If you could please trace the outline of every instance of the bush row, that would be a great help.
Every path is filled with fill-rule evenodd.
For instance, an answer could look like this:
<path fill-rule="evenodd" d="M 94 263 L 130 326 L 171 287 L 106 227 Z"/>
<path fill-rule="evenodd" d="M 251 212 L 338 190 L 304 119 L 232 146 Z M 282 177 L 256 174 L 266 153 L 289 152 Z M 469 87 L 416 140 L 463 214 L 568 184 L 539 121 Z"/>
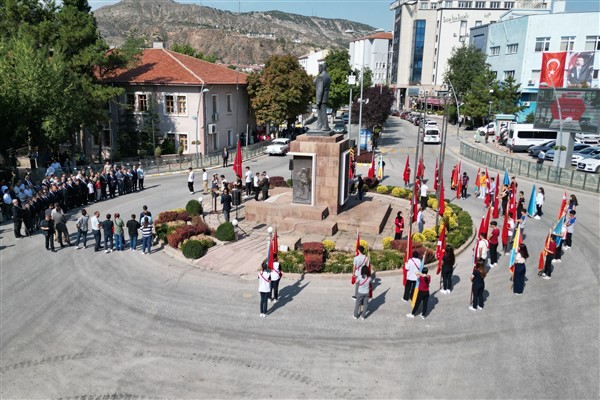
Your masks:
<path fill-rule="evenodd" d="M 168 222 L 179 221 L 184 221 L 186 222 L 191 220 L 191 218 L 187 211 L 180 211 L 166 211 L 159 214 L 155 224 L 163 224 Z"/>

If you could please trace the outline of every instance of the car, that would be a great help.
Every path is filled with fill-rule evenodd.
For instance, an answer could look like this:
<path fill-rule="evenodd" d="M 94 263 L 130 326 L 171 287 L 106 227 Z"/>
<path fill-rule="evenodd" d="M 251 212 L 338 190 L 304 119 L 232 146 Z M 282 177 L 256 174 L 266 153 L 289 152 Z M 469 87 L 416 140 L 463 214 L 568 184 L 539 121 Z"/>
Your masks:
<path fill-rule="evenodd" d="M 528 151 L 529 155 L 533 157 L 537 157 L 540 151 L 542 150 L 546 153 L 556 145 L 556 140 L 551 140 L 542 144 L 529 147 L 527 151 Z"/>
<path fill-rule="evenodd" d="M 431 120 L 425 120 L 424 123 L 425 123 L 425 127 L 430 127 L 428 126 L 437 127 L 437 121 Z"/>
<path fill-rule="evenodd" d="M 582 160 L 577 163 L 577 169 L 585 171 L 590 172 L 600 173 L 600 154 L 596 155 L 588 158 L 586 158 Z"/>
<path fill-rule="evenodd" d="M 340 122 L 336 122 L 333 127 L 333 131 L 337 134 L 346 134 L 347 132 L 346 126 L 343 122 L 339 121 Z"/>
<path fill-rule="evenodd" d="M 347 112 L 343 112 L 341 118 L 344 124 L 347 124 L 349 120 L 349 113 Z"/>
<path fill-rule="evenodd" d="M 595 133 L 581 132 L 575 134 L 575 140 L 580 143 L 590 144 L 594 144 L 596 145 L 600 144 L 600 135 Z"/>
<path fill-rule="evenodd" d="M 409 115 L 410 115 L 410 111 L 404 111 L 400 114 L 400 118 L 405 120 L 408 119 Z"/>
<path fill-rule="evenodd" d="M 495 135 L 496 131 L 496 123 L 494 122 L 490 122 L 490 123 L 479 128 L 478 127 L 477 131 L 481 137 L 486 135 L 486 133 L 490 136 L 491 136 Z M 508 126 L 506 122 L 502 122 L 500 126 L 502 130 L 502 128 L 508 128 Z"/>
<path fill-rule="evenodd" d="M 392 116 L 400 116 L 400 112 L 397 110 L 392 110 L 390 114 Z"/>
<path fill-rule="evenodd" d="M 597 154 L 600 154 L 600 147 L 589 147 L 587 148 L 582 150 L 572 155 L 571 165 L 577 166 L 580 161 L 586 158 L 594 156 Z"/>
<path fill-rule="evenodd" d="M 573 147 L 573 153 L 576 153 L 586 148 L 587 148 L 592 146 L 585 144 L 580 144 L 576 143 Z M 552 148 L 547 151 L 546 152 L 545 159 L 548 160 L 553 161 L 554 159 L 555 150 Z"/>
<path fill-rule="evenodd" d="M 440 132 L 437 127 L 429 126 L 425 126 L 425 129 L 423 141 L 425 143 L 430 143 L 437 144 L 441 143 L 441 137 Z"/>
<path fill-rule="evenodd" d="M 270 155 L 284 155 L 288 152 L 290 147 L 289 144 L 291 139 L 285 138 L 276 138 L 265 148 L 264 153 Z"/>

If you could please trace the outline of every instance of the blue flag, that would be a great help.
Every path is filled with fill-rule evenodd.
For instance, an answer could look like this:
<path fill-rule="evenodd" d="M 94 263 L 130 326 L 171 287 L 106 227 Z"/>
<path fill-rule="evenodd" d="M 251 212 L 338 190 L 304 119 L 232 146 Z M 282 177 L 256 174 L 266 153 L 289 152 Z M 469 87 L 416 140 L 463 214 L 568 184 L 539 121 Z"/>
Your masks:
<path fill-rule="evenodd" d="M 507 170 L 505 169 L 503 181 L 503 184 L 507 186 L 510 184 L 509 175 Z"/>
<path fill-rule="evenodd" d="M 552 233 L 556 236 L 556 237 L 555 241 L 557 246 L 559 246 L 562 239 L 561 237 L 563 225 L 564 223 L 564 217 L 561 217 L 557 222 L 554 229 Z"/>
<path fill-rule="evenodd" d="M 537 186 L 533 185 L 530 199 L 527 211 L 527 213 L 529 217 L 533 217 L 536 213 L 536 204 L 535 200 L 536 194 L 536 187 Z"/>

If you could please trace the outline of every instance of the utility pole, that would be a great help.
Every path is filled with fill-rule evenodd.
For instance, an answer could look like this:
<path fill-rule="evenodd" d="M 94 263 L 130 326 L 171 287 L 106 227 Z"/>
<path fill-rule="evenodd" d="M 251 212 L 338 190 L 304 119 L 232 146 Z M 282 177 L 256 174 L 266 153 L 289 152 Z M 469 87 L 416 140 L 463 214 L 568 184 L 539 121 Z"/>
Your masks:
<path fill-rule="evenodd" d="M 440 197 L 440 193 L 443 188 L 442 187 L 444 169 L 444 165 L 446 148 L 447 138 L 448 122 L 449 116 L 448 103 L 448 99 L 446 96 L 444 99 L 445 111 L 443 119 L 442 140 L 441 148 L 440 153 L 440 157 L 438 177 L 439 180 L 437 193 L 436 194 L 439 202 Z M 439 213 L 436 213 L 436 221 L 435 225 L 437 233 L 437 230 L 439 219 Z"/>
<path fill-rule="evenodd" d="M 412 238 L 412 232 L 414 216 L 414 207 L 413 200 L 418 202 L 418 198 L 419 194 L 416 191 L 417 170 L 418 170 L 420 152 L 421 140 L 421 134 L 423 123 L 423 119 L 422 117 L 419 124 L 419 128 L 417 132 L 417 138 L 416 151 L 414 163 L 413 174 L 413 195 L 411 201 L 410 210 L 409 234 L 408 238 Z M 413 255 L 407 255 L 406 257 L 410 258 Z"/>
<path fill-rule="evenodd" d="M 352 135 L 351 136 L 352 116 L 352 89 L 356 82 L 355 76 L 351 73 L 348 77 L 347 81 L 349 85 L 350 89 L 349 102 L 348 126 L 348 138 L 351 139 Z"/>
<path fill-rule="evenodd" d="M 363 91 L 364 71 L 364 61 L 361 69 L 360 88 L 359 110 L 359 118 L 358 135 L 358 139 L 357 143 L 358 143 L 357 155 L 360 156 L 361 152 L 361 145 L 360 147 L 362 124 L 362 115 L 363 95 Z"/>

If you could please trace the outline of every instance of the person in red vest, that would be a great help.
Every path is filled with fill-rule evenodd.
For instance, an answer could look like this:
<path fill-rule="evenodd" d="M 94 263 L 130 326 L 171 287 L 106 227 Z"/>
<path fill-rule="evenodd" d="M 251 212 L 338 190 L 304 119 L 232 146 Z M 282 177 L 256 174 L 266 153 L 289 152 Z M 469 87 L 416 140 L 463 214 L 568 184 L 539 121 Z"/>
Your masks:
<path fill-rule="evenodd" d="M 551 279 L 552 272 L 553 268 L 553 264 L 552 263 L 554 259 L 557 246 L 556 245 L 556 235 L 552 234 L 548 243 L 546 244 L 545 249 L 546 252 L 544 268 L 542 275 L 543 279 L 547 279 L 547 280 Z"/>
<path fill-rule="evenodd" d="M 401 211 L 398 211 L 397 216 L 395 219 L 395 235 L 394 240 L 401 240 L 403 234 L 404 224 L 404 219 Z"/>
<path fill-rule="evenodd" d="M 490 263 L 491 267 L 497 266 L 498 258 L 498 250 L 497 252 L 499 241 L 500 231 L 498 225 L 496 221 L 492 221 L 490 224 L 492 227 L 492 229 L 488 236 L 489 247 L 490 253 Z"/>
<path fill-rule="evenodd" d="M 429 286 L 431 278 L 428 274 L 428 268 L 423 266 L 422 272 L 418 274 L 419 285 L 416 302 L 411 313 L 407 314 L 407 317 L 414 318 L 422 301 L 423 307 L 421 315 L 422 320 L 426 318 L 429 297 L 430 295 L 429 290 Z"/>

